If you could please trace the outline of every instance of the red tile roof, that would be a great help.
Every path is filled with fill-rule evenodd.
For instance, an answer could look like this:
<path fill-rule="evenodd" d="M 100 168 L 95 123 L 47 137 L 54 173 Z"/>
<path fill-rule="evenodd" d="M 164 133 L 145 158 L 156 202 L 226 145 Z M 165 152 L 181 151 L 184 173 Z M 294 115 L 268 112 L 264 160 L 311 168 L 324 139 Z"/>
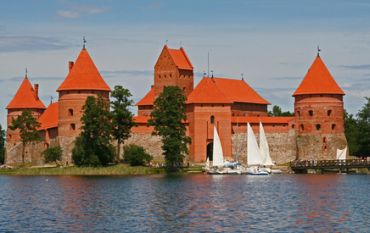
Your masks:
<path fill-rule="evenodd" d="M 234 117 L 236 116 L 232 117 L 232 123 L 257 123 L 261 122 L 265 124 L 269 124 L 267 123 L 274 124 L 288 124 L 290 121 L 294 120 L 294 117 L 264 117 L 248 116 Z"/>
<path fill-rule="evenodd" d="M 165 45 L 164 49 L 167 49 L 171 57 L 176 65 L 179 69 L 188 70 L 193 70 L 193 67 L 185 51 L 182 47 L 179 49 L 171 49 L 169 48 Z"/>
<path fill-rule="evenodd" d="M 192 91 L 188 97 L 187 103 L 222 103 L 231 104 L 232 100 L 227 97 L 220 89 L 220 88 L 216 83 L 216 78 L 203 78 L 193 91 Z"/>
<path fill-rule="evenodd" d="M 17 91 L 15 95 L 6 108 L 9 109 L 45 109 L 45 105 L 43 103 L 38 97 L 32 85 L 27 77 L 25 77 L 22 83 Z"/>
<path fill-rule="evenodd" d="M 134 116 L 133 119 L 134 122 L 137 123 L 145 123 L 145 125 L 150 118 L 149 116 Z"/>
<path fill-rule="evenodd" d="M 39 129 L 40 130 L 44 130 L 58 127 L 58 109 L 59 105 L 57 101 L 56 103 L 54 103 L 50 104 L 43 114 L 42 114 L 38 120 L 41 125 Z"/>
<path fill-rule="evenodd" d="M 138 102 L 137 101 L 136 106 L 153 105 L 154 103 L 154 88 L 152 87 L 148 93 Z"/>
<path fill-rule="evenodd" d="M 336 82 L 325 65 L 320 56 L 317 56 L 300 85 L 299 86 L 294 93 L 293 96 L 309 94 L 336 94 L 343 95 L 345 94 Z"/>
<path fill-rule="evenodd" d="M 58 87 L 57 91 L 72 90 L 93 90 L 110 91 L 110 89 L 100 74 L 89 54 L 86 49 L 82 49 L 73 67 L 62 84 Z"/>
<path fill-rule="evenodd" d="M 262 97 L 252 88 L 243 80 L 239 80 L 224 78 L 212 78 L 204 77 L 194 90 L 188 97 L 188 103 L 232 103 L 237 102 L 244 103 L 267 104 L 271 104 Z"/>

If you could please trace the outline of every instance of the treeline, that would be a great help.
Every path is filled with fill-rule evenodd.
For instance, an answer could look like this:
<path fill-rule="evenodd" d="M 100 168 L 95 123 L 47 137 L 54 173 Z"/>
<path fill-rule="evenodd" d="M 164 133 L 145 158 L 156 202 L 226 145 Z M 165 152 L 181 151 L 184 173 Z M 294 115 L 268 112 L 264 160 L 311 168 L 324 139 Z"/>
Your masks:
<path fill-rule="evenodd" d="M 367 97 L 365 105 L 363 106 L 355 116 L 345 111 L 345 133 L 347 141 L 349 147 L 350 155 L 359 156 L 361 157 L 370 156 L 370 98 Z"/>
<path fill-rule="evenodd" d="M 272 109 L 272 111 L 268 111 L 268 116 L 272 116 L 276 117 L 283 116 L 294 116 L 294 113 L 287 111 L 283 112 L 281 108 L 282 107 L 280 107 L 276 105 L 274 105 Z"/>

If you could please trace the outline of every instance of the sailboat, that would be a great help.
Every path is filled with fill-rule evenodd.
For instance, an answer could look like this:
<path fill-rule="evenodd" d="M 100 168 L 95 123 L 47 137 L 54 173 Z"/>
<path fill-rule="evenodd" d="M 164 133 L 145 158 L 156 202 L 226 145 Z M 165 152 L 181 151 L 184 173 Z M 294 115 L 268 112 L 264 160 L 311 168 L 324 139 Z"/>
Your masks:
<path fill-rule="evenodd" d="M 339 149 L 337 149 L 337 153 L 336 158 L 338 160 L 344 160 L 346 159 L 347 149 L 347 145 L 345 148 L 341 150 Z"/>
<path fill-rule="evenodd" d="M 257 143 L 256 138 L 252 129 L 249 123 L 247 125 L 247 161 L 248 163 L 247 174 L 252 175 L 268 175 L 268 172 L 260 170 L 259 167 L 262 165 L 263 161 L 262 162 L 263 157 Z"/>
<path fill-rule="evenodd" d="M 228 162 L 224 160 L 224 157 L 220 138 L 217 131 L 216 127 L 214 127 L 213 149 L 213 157 L 212 168 L 208 167 L 207 172 L 209 174 L 241 174 L 241 170 L 239 169 L 233 169 L 234 167 L 233 168 L 234 163 Z M 208 157 L 207 160 L 208 162 Z"/>
<path fill-rule="evenodd" d="M 272 169 L 272 166 L 274 166 L 274 164 L 272 161 L 269 150 L 269 147 L 265 133 L 262 123 L 260 121 L 259 126 L 259 137 L 260 147 L 259 145 L 261 155 L 262 157 L 262 164 L 260 164 L 264 167 L 260 169 L 269 173 L 273 173 L 275 174 L 282 173 L 282 171 L 278 169 Z"/>

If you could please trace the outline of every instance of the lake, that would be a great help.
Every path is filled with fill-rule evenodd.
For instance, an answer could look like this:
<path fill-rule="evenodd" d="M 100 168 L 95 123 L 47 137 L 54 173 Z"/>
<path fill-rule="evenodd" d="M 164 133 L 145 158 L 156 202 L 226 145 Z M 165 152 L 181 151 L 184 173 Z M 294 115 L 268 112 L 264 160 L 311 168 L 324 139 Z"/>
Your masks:
<path fill-rule="evenodd" d="M 370 176 L 364 175 L 274 175 L 267 177 L 237 176 L 210 176 L 201 174 L 172 176 L 164 175 L 126 177 L 30 176 L 0 176 L 0 232 L 370 232 Z"/>

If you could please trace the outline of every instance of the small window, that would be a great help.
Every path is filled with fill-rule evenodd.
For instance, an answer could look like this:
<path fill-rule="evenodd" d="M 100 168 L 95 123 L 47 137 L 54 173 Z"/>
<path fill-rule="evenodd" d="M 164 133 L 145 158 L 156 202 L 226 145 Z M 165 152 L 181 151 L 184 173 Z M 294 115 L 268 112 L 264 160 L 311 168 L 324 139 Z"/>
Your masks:
<path fill-rule="evenodd" d="M 158 75 L 158 78 L 161 78 L 161 75 Z"/>
<path fill-rule="evenodd" d="M 68 110 L 69 116 L 73 116 L 73 109 L 70 109 Z"/>
<path fill-rule="evenodd" d="M 304 130 L 304 125 L 302 124 L 301 123 L 300 127 L 303 132 Z"/>
<path fill-rule="evenodd" d="M 300 118 L 300 111 L 297 111 L 297 114 Z"/>
<path fill-rule="evenodd" d="M 332 110 L 328 110 L 327 113 L 328 116 L 331 116 Z"/>
<path fill-rule="evenodd" d="M 319 130 L 321 129 L 321 125 L 320 124 L 316 124 L 316 129 Z"/>
<path fill-rule="evenodd" d="M 309 116 L 313 116 L 313 111 L 311 110 L 309 110 Z"/>
<path fill-rule="evenodd" d="M 11 139 L 12 137 L 11 133 L 10 135 L 9 133 L 8 138 Z"/>
<path fill-rule="evenodd" d="M 70 124 L 70 126 L 71 130 L 75 130 L 76 127 L 74 123 Z"/>
<path fill-rule="evenodd" d="M 295 127 L 295 125 L 293 123 L 291 127 L 293 130 Z"/>
<path fill-rule="evenodd" d="M 169 74 L 170 78 L 172 77 L 172 74 Z"/>
<path fill-rule="evenodd" d="M 186 88 L 184 86 L 182 90 L 185 92 L 186 90 Z"/>
<path fill-rule="evenodd" d="M 210 118 L 210 123 L 213 124 L 214 124 L 215 118 L 216 117 L 212 116 Z"/>
<path fill-rule="evenodd" d="M 323 137 L 323 143 L 326 143 L 326 137 Z"/>
<path fill-rule="evenodd" d="M 335 130 L 336 126 L 336 124 L 332 124 L 331 127 L 332 130 Z"/>

